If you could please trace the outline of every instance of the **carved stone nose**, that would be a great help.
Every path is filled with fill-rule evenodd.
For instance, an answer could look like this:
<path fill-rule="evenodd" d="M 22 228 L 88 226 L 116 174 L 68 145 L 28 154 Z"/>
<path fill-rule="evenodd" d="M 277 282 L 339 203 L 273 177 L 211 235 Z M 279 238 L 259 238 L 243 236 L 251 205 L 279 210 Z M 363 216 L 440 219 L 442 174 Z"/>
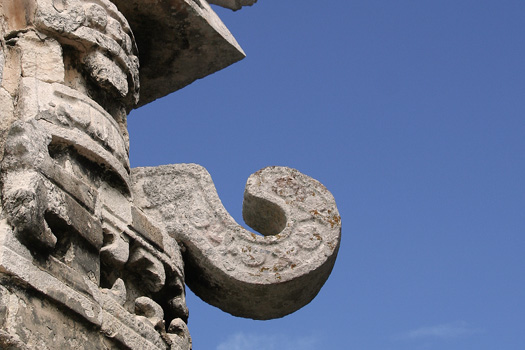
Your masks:
<path fill-rule="evenodd" d="M 341 222 L 333 196 L 322 184 L 294 169 L 283 167 L 268 167 L 253 174 L 247 181 L 244 198 L 243 215 L 247 223 L 253 228 L 261 231 L 264 236 L 249 232 L 235 222 L 222 206 L 210 176 L 204 168 L 194 164 L 178 164 L 147 168 L 132 168 L 133 190 L 141 200 L 139 204 L 147 213 L 165 223 L 169 234 L 186 247 L 185 257 L 186 281 L 192 290 L 205 301 L 237 316 L 259 319 L 268 319 L 282 317 L 304 306 L 314 298 L 330 274 L 336 258 L 340 242 Z"/>

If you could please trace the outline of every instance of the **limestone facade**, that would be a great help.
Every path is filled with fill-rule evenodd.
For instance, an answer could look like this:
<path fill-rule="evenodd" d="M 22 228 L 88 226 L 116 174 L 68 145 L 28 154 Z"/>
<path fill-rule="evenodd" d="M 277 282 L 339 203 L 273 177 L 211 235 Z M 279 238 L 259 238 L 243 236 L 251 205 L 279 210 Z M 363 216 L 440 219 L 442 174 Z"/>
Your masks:
<path fill-rule="evenodd" d="M 130 110 L 174 91 L 243 58 L 245 54 L 205 0 L 0 0 L 0 349 L 191 349 L 191 338 L 187 329 L 188 311 L 185 301 L 185 282 L 205 301 L 237 316 L 264 319 L 284 316 L 307 304 L 316 295 L 332 269 L 339 246 L 341 223 L 334 199 L 323 185 L 292 168 L 270 167 L 251 175 L 246 187 L 243 213 L 246 223 L 263 235 L 256 235 L 239 226 L 223 208 L 207 171 L 196 164 L 182 164 L 130 169 L 126 118 Z M 209 2 L 236 10 L 255 1 L 213 1 Z"/>

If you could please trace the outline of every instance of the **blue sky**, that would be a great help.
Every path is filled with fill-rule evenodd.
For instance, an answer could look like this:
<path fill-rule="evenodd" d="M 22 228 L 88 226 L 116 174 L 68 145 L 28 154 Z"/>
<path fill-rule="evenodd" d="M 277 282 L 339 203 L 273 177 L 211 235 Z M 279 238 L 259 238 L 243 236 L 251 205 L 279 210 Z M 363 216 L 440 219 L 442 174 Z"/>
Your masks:
<path fill-rule="evenodd" d="M 173 163 L 198 163 L 209 169 L 224 205 L 237 221 L 243 224 L 241 212 L 244 183 L 250 174 L 270 164 L 293 167 L 323 183 L 335 196 L 343 222 L 342 243 L 333 273 L 315 301 L 284 319 L 261 322 L 236 318 L 205 304 L 188 291 L 189 325 L 196 350 L 343 349 L 389 350 L 433 349 L 520 350 L 525 349 L 525 63 L 525 2 L 521 0 L 361 1 L 288 1 L 260 0 L 255 6 L 236 12 L 216 10 L 248 55 L 243 61 L 131 113 L 129 120 L 132 166 L 150 166 Z"/>

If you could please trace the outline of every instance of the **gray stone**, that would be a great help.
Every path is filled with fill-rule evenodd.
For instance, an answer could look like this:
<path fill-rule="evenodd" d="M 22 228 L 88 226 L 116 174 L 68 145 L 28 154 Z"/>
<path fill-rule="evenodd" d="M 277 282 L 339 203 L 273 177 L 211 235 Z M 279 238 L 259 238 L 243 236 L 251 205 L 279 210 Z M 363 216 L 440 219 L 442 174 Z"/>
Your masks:
<path fill-rule="evenodd" d="M 129 268 L 137 271 L 143 278 L 142 283 L 148 290 L 155 293 L 161 290 L 164 286 L 166 279 L 166 275 L 163 264 L 153 255 L 145 249 L 141 247 L 134 249 L 134 250 L 129 259 L 128 264 Z"/>
<path fill-rule="evenodd" d="M 164 248 L 163 237 L 161 229 L 153 224 L 141 209 L 140 209 L 135 206 L 131 206 L 132 226 L 144 237 L 150 242 L 162 249 Z"/>
<path fill-rule="evenodd" d="M 233 36 L 205 0 L 112 0 L 121 12 L 126 16 L 135 35 L 140 55 L 140 76 L 141 92 L 138 107 L 182 88 L 198 79 L 202 78 L 226 67 L 244 58 L 245 54 Z"/>
<path fill-rule="evenodd" d="M 127 262 L 129 258 L 129 241 L 125 239 L 119 231 L 114 229 L 111 225 L 106 224 L 104 227 L 104 246 L 100 250 L 100 256 L 103 262 L 110 266 L 118 268 L 122 268 Z"/>
<path fill-rule="evenodd" d="M 0 348 L 6 350 L 29 350 L 25 344 L 19 340 L 13 335 L 6 332 L 2 330 L 0 330 Z"/>
<path fill-rule="evenodd" d="M 56 40 L 39 36 L 34 32 L 30 32 L 19 39 L 17 43 L 20 47 L 21 54 L 21 68 L 22 76 L 35 78 L 45 82 L 55 82 L 62 83 L 64 80 L 64 69 L 62 57 L 62 49 L 60 45 Z"/>
<path fill-rule="evenodd" d="M 140 297 L 135 300 L 135 314 L 145 317 L 154 327 L 163 327 L 164 317 L 164 312 L 161 306 L 155 302 L 151 299 L 146 297 Z"/>
<path fill-rule="evenodd" d="M 335 261 L 340 241 L 341 221 L 333 197 L 320 183 L 293 169 L 281 167 L 268 167 L 254 174 L 248 179 L 245 191 L 243 213 L 247 224 L 262 231 L 265 236 L 252 233 L 239 226 L 225 210 L 218 197 L 210 176 L 204 168 L 193 164 L 177 164 L 150 168 L 140 168 L 132 169 L 134 192 L 140 195 L 145 212 L 165 223 L 171 236 L 183 244 L 186 249 L 186 281 L 193 291 L 206 301 L 234 315 L 259 319 L 281 317 L 298 309 L 311 301 L 328 277 Z"/>
<path fill-rule="evenodd" d="M 172 320 L 168 328 L 168 336 L 171 341 L 171 350 L 186 349 L 191 349 L 192 341 L 186 323 L 182 320 L 177 318 L 177 319 Z"/>
<path fill-rule="evenodd" d="M 111 296 L 120 306 L 124 306 L 125 303 L 127 299 L 127 293 L 124 281 L 120 278 L 116 280 L 111 289 L 103 289 L 103 292 L 105 292 Z"/>
<path fill-rule="evenodd" d="M 210 177 L 203 167 L 187 164 L 130 169 L 126 117 L 129 110 L 170 93 L 243 58 L 245 54 L 205 0 L 0 0 L 0 349 L 74 349 L 189 350 L 193 346 L 187 324 L 189 314 L 185 296 L 185 282 L 206 301 L 234 315 L 262 319 L 284 316 L 308 303 L 316 295 L 332 269 L 339 246 L 341 222 L 332 196 L 321 184 L 293 169 L 271 166 L 249 177 L 244 198 L 243 215 L 246 223 L 262 235 L 251 232 L 239 226 L 223 208 Z M 211 3 L 235 10 L 257 2 L 253 0 L 215 0 Z"/>

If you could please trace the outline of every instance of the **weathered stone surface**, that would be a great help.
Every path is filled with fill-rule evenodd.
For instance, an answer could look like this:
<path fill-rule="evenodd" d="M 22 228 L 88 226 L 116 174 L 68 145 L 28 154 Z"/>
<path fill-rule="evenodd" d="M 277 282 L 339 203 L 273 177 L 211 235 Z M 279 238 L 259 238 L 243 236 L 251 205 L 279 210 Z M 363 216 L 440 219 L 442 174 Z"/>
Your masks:
<path fill-rule="evenodd" d="M 27 346 L 22 342 L 18 340 L 16 336 L 8 333 L 4 331 L 0 330 L 0 348 L 6 350 L 29 350 Z"/>
<path fill-rule="evenodd" d="M 163 323 L 164 321 L 164 312 L 161 306 L 155 302 L 151 299 L 146 297 L 140 297 L 135 300 L 135 314 L 145 317 L 154 327 L 164 327 Z"/>
<path fill-rule="evenodd" d="M 168 328 L 168 336 L 172 342 L 171 346 L 171 350 L 186 349 L 191 349 L 192 345 L 192 341 L 186 323 L 182 320 L 177 318 L 177 319 L 172 320 Z"/>
<path fill-rule="evenodd" d="M 48 303 L 48 307 L 54 309 L 70 310 L 62 316 L 54 310 L 53 324 L 59 328 L 53 331 L 64 335 L 65 342 L 74 339 L 74 334 L 68 334 L 70 329 L 75 329 L 79 335 L 85 338 L 94 337 L 92 343 L 81 349 L 89 350 L 96 349 L 119 348 L 123 345 L 128 348 L 137 350 L 148 349 L 167 349 L 169 345 L 152 325 L 150 321 L 144 321 L 137 315 L 131 313 L 122 307 L 123 285 L 117 281 L 111 290 L 100 289 L 88 276 L 84 276 L 84 286 L 80 289 L 78 283 L 72 287 L 68 279 L 67 284 L 50 273 L 59 269 L 46 270 L 41 266 L 36 265 L 29 251 L 15 239 L 5 222 L 0 222 L 0 274 L 17 277 L 11 283 L 19 289 L 22 297 L 26 294 L 19 287 L 20 281 L 45 296 L 51 302 L 61 306 L 58 308 Z M 23 340 L 30 349 L 54 349 L 56 344 L 54 339 L 46 337 L 46 332 L 37 332 L 38 336 L 37 341 Z M 31 304 L 26 302 L 28 315 L 20 315 L 20 319 L 35 323 L 36 329 L 50 321 L 42 322 L 32 318 L 31 312 L 35 312 L 37 318 L 41 311 L 45 316 L 48 312 L 34 308 Z M 67 272 L 70 268 L 62 264 L 62 270 L 61 279 L 70 276 L 78 276 L 78 272 Z M 26 327 L 25 323 L 20 324 L 15 322 L 11 327 L 6 327 L 14 334 L 18 334 L 18 327 Z M 61 324 L 66 321 L 71 319 L 80 322 L 77 326 Z M 104 339 L 103 333 L 107 336 L 109 343 Z M 115 293 L 122 294 L 116 297 Z M 91 326 L 85 325 L 87 321 Z M 16 321 L 17 317 L 10 320 Z"/>
<path fill-rule="evenodd" d="M 165 283 L 166 279 L 166 275 L 163 264 L 158 259 L 145 249 L 139 246 L 138 248 L 134 249 L 129 259 L 128 264 L 131 269 L 137 270 L 140 275 L 143 276 L 143 282 L 148 289 L 152 292 L 157 292 L 161 290 Z"/>
<path fill-rule="evenodd" d="M 133 197 L 130 186 L 126 114 L 138 99 L 138 61 L 132 33 L 126 20 L 112 3 L 106 0 L 26 0 L 20 1 L 0 0 L 0 170 L 0 286 L 9 300 L 19 300 L 26 308 L 7 301 L 0 310 L 0 343 L 4 347 L 26 349 L 175 349 L 164 324 L 180 316 L 167 306 L 173 297 L 184 302 L 184 288 L 173 289 L 173 282 L 184 278 L 181 255 L 176 242 L 166 241 L 167 234 L 136 207 L 132 216 Z M 156 306 L 156 321 L 152 325 L 153 316 L 144 318 L 144 308 L 135 309 L 136 300 L 150 300 Z M 187 333 L 173 335 L 174 339 L 190 339 Z M 166 315 L 158 309 L 162 303 L 171 312 Z M 181 342 L 179 349 L 190 349 Z M 171 282 L 165 288 L 167 276 Z M 4 323 L 4 314 L 10 315 Z M 134 254 L 130 257 L 130 244 Z"/>
<path fill-rule="evenodd" d="M 107 103 L 113 106 L 113 101 L 107 100 L 100 92 L 88 87 L 90 80 L 102 87 L 106 94 L 112 95 L 120 101 L 124 101 L 128 110 L 138 101 L 138 60 L 136 56 L 136 48 L 133 44 L 131 31 L 125 18 L 121 15 L 113 4 L 107 0 L 70 0 L 66 1 L 44 0 L 25 0 L 17 2 L 5 0 L 6 4 L 2 6 L 0 14 L 5 24 L 5 30 L 10 42 L 24 41 L 31 36 L 36 36 L 42 43 L 33 45 L 30 50 L 23 50 L 27 59 L 24 60 L 25 76 L 34 75 L 33 70 L 38 67 L 44 81 L 54 81 L 68 79 L 65 83 L 76 84 L 75 88 L 86 89 L 96 101 L 103 105 Z M 51 39 L 57 41 L 68 51 L 63 59 L 56 60 L 56 55 L 50 54 L 34 56 L 44 50 L 50 50 L 46 42 Z M 83 75 L 72 74 L 72 70 L 57 78 L 59 66 L 63 62 L 71 63 L 75 67 L 69 67 L 88 73 Z M 46 73 L 53 73 L 49 80 Z M 47 65 L 45 59 L 50 60 Z M 31 58 L 38 57 L 37 61 Z M 109 59 L 104 59 L 101 54 Z M 39 62 L 37 67 L 34 62 Z"/>
<path fill-rule="evenodd" d="M 98 196 L 97 190 L 80 179 L 65 171 L 56 163 L 49 159 L 45 159 L 41 165 L 42 174 L 54 183 L 59 185 L 61 189 L 73 197 L 82 205 L 86 207 L 90 212 L 94 212 Z"/>
<path fill-rule="evenodd" d="M 67 194 L 60 191 L 55 192 L 59 192 L 54 196 L 47 197 L 50 203 L 47 213 L 48 217 L 46 220 L 49 224 L 53 220 L 53 226 L 60 225 L 62 230 L 71 230 L 81 236 L 92 246 L 98 251 L 102 247 L 103 241 L 103 236 L 102 227 L 100 221 L 96 219 L 76 201 Z"/>
<path fill-rule="evenodd" d="M 113 88 L 117 90 L 118 94 L 124 97 L 128 94 L 128 83 L 126 74 L 109 58 L 99 51 L 95 51 L 85 56 L 84 63 L 89 73 L 98 84 L 109 89 Z"/>
<path fill-rule="evenodd" d="M 123 280 L 119 278 L 118 278 L 113 285 L 111 289 L 104 289 L 101 291 L 106 293 L 117 302 L 120 306 L 124 306 L 126 302 L 127 298 L 127 293 L 125 284 Z"/>
<path fill-rule="evenodd" d="M 5 57 L 3 44 L 0 44 L 0 86 L 2 85 L 3 75 L 3 71 L 5 63 Z M 2 37 L 4 36 L 3 31 L 4 30 L 0 29 L 0 34 Z"/>
<path fill-rule="evenodd" d="M 21 68 L 22 76 L 35 78 L 45 82 L 56 82 L 60 83 L 64 81 L 64 67 L 62 57 L 62 49 L 59 43 L 55 40 L 51 38 L 40 37 L 35 32 L 30 32 L 24 36 L 16 44 L 20 46 L 21 56 Z"/>
<path fill-rule="evenodd" d="M 150 242 L 162 249 L 164 248 L 163 240 L 163 236 L 160 228 L 154 225 L 148 218 L 141 209 L 134 206 L 131 208 L 132 222 L 132 226 L 144 237 Z"/>
<path fill-rule="evenodd" d="M 14 112 L 14 105 L 12 100 L 12 96 L 0 85 L 0 146 L 0 159 L 3 158 L 4 148 L 5 139 L 11 125 L 16 119 Z"/>
<path fill-rule="evenodd" d="M 15 226 L 15 231 L 20 240 L 27 244 L 32 245 L 38 250 L 46 250 L 53 249 L 57 241 L 56 237 L 51 231 L 46 221 L 44 216 L 47 205 L 47 198 L 42 177 L 35 172 L 30 171 L 9 172 L 3 178 L 3 208 L 8 219 L 11 225 Z"/>
<path fill-rule="evenodd" d="M 100 255 L 103 262 L 110 266 L 121 268 L 125 265 L 129 258 L 129 241 L 123 237 L 118 230 L 115 230 L 111 225 L 105 224 L 103 228 L 104 230 L 104 240 L 105 244 L 100 251 Z"/>
<path fill-rule="evenodd" d="M 140 106 L 180 89 L 198 79 L 202 78 L 226 67 L 244 58 L 245 54 L 235 39 L 205 0 L 112 0 L 127 18 L 134 33 L 139 50 L 141 91 L 139 105 Z"/>
<path fill-rule="evenodd" d="M 250 177 L 246 186 L 243 212 L 247 224 L 260 230 L 267 236 L 254 234 L 240 227 L 223 208 L 209 175 L 202 167 L 191 164 L 179 164 L 150 168 L 132 169 L 134 190 L 140 197 L 138 204 L 143 206 L 145 211 L 166 224 L 169 234 L 186 247 L 186 281 L 195 293 L 208 302 L 234 315 L 259 319 L 266 319 L 284 316 L 309 303 L 317 293 L 331 272 L 339 246 L 341 222 L 333 197 L 320 183 L 293 169 L 280 167 L 265 168 Z"/>
<path fill-rule="evenodd" d="M 7 297 L 6 308 L 7 317 L 5 327 L 9 331 L 0 331 L 0 349 L 30 350 L 35 349 L 43 350 L 70 349 L 89 350 L 95 348 L 118 348 L 117 344 L 108 339 L 103 339 L 99 337 L 87 326 L 74 317 L 62 317 L 63 311 L 59 311 L 49 300 L 43 300 L 35 294 L 28 294 L 15 286 L 9 286 L 6 290 Z M 48 339 L 53 340 L 52 344 L 48 344 Z M 69 329 L 75 329 L 75 332 L 70 332 Z M 24 320 L 24 322 L 17 322 L 17 320 Z"/>
<path fill-rule="evenodd" d="M 191 350 L 191 338 L 186 324 L 189 315 L 185 297 L 185 280 L 206 301 L 236 315 L 264 319 L 282 316 L 310 302 L 330 273 L 339 246 L 340 220 L 331 194 L 318 182 L 292 169 L 275 167 L 261 170 L 248 179 L 243 212 L 246 223 L 266 236 L 253 234 L 238 226 L 222 207 L 208 173 L 199 166 L 185 164 L 143 169 L 130 169 L 126 116 L 139 100 L 139 50 L 141 61 L 142 95 L 140 105 L 161 97 L 245 57 L 237 43 L 205 0 L 0 0 L 0 348 L 4 349 L 159 350 Z M 215 4 L 234 9 L 253 4 L 256 0 L 212 0 Z"/>

